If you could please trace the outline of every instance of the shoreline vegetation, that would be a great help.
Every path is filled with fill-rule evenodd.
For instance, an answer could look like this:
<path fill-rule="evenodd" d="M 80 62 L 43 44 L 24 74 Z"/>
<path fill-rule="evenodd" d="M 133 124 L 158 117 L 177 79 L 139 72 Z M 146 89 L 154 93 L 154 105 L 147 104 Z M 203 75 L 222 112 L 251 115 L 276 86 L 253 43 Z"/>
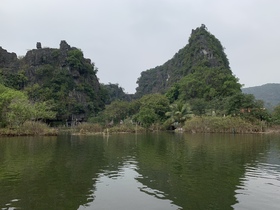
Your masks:
<path fill-rule="evenodd" d="M 0 136 L 53 136 L 62 135 L 66 133 L 73 135 L 105 135 L 125 133 L 138 133 L 153 132 L 157 131 L 161 132 L 168 131 L 184 133 L 218 133 L 241 134 L 259 134 L 280 133 L 280 126 L 274 125 L 269 125 L 262 121 L 256 123 L 252 123 L 243 119 L 239 117 L 212 117 L 206 116 L 204 117 L 194 117 L 186 121 L 184 125 L 175 129 L 171 130 L 166 128 L 163 124 L 152 124 L 149 128 L 145 128 L 139 125 L 131 123 L 121 124 L 116 125 L 108 127 L 109 126 L 103 126 L 98 123 L 86 123 L 88 122 L 81 123 L 76 126 L 68 127 L 63 126 L 59 127 L 49 127 L 46 123 L 40 122 L 27 121 L 20 126 L 11 128 L 0 128 Z"/>

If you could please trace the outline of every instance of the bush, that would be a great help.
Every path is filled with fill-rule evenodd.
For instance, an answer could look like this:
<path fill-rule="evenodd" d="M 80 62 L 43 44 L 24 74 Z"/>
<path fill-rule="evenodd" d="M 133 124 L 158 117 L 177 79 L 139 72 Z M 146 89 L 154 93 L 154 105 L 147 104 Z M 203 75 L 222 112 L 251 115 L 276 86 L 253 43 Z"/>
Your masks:
<path fill-rule="evenodd" d="M 185 132 L 198 133 L 245 133 L 262 132 L 263 130 L 263 125 L 259 125 L 253 124 L 239 117 L 195 117 L 185 122 L 185 126 L 183 127 Z"/>
<path fill-rule="evenodd" d="M 21 133 L 25 133 L 27 135 L 57 135 L 58 133 L 57 129 L 53 128 L 51 128 L 46 124 L 42 122 L 36 121 L 26 121 L 23 125 L 19 127 L 19 131 L 20 129 Z"/>

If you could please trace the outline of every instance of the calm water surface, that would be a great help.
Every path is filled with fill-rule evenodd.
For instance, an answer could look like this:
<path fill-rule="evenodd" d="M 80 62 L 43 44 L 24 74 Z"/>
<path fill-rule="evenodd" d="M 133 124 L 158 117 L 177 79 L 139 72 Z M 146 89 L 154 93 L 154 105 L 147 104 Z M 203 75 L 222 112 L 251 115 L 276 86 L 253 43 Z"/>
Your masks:
<path fill-rule="evenodd" d="M 0 138 L 0 209 L 32 209 L 101 210 L 127 210 L 141 210 L 146 209 L 157 210 L 169 210 L 187 209 L 196 210 L 203 209 L 224 210 L 229 209 L 276 210 L 280 209 L 280 136 L 274 135 L 200 135 L 162 133 L 158 134 L 145 134 L 137 135 L 131 134 L 104 136 L 70 136 L 48 137 Z"/>

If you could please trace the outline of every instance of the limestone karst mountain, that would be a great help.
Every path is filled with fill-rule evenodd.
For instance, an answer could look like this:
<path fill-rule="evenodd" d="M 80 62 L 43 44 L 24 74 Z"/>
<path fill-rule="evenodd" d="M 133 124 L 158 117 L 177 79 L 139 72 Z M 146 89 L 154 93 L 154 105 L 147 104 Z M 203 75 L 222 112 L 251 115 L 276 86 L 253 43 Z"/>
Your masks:
<path fill-rule="evenodd" d="M 188 44 L 183 48 L 178 51 L 172 58 L 162 65 L 156 67 L 142 72 L 140 77 L 137 82 L 138 86 L 136 90 L 136 96 L 140 97 L 146 94 L 153 93 L 163 93 L 167 91 L 173 84 L 179 81 L 185 76 L 189 74 L 194 72 L 196 68 L 200 67 L 217 68 L 223 68 L 226 72 L 230 74 L 232 73 L 229 66 L 229 62 L 225 53 L 224 54 L 224 49 L 219 40 L 215 36 L 210 33 L 204 24 L 200 25 L 202 26 L 192 30 L 189 40 Z"/>
<path fill-rule="evenodd" d="M 90 59 L 86 59 L 80 49 L 68 45 L 66 41 L 61 41 L 59 48 L 42 48 L 40 43 L 36 44 L 37 49 L 33 49 L 28 51 L 25 56 L 18 59 L 16 53 L 10 53 L 0 47 L 0 75 L 1 81 L 5 86 L 20 90 L 27 91 L 30 101 L 47 101 L 57 113 L 57 120 L 61 121 L 68 120 L 83 120 L 104 108 L 104 91 L 101 86 L 96 75 L 97 69 Z"/>

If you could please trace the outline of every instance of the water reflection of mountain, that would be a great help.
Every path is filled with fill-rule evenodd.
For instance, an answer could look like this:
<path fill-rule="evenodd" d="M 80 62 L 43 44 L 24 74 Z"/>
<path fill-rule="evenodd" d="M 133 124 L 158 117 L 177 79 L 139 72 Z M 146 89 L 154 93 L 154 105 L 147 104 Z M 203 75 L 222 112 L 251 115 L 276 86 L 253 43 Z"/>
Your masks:
<path fill-rule="evenodd" d="M 20 207 L 24 209 L 77 209 L 82 206 L 86 206 L 94 203 L 97 192 L 98 181 L 102 176 L 117 180 L 122 174 L 127 162 L 133 160 L 134 170 L 140 176 L 134 177 L 142 186 L 136 189 L 142 193 L 158 199 L 171 201 L 184 209 L 230 209 L 232 205 L 236 203 L 235 192 L 237 187 L 241 185 L 240 178 L 244 177 L 246 165 L 256 166 L 258 159 L 266 157 L 275 162 L 277 153 L 270 153 L 267 157 L 268 141 L 258 136 L 246 135 L 231 136 L 227 135 L 187 135 L 165 134 L 145 134 L 141 135 L 115 135 L 105 138 L 101 136 L 82 137 L 71 137 L 67 136 L 56 138 L 24 138 L 0 139 L 0 207 L 4 209 L 11 207 Z"/>
<path fill-rule="evenodd" d="M 144 177 L 137 179 L 142 183 L 150 188 L 159 190 L 165 193 L 166 198 L 173 200 L 176 205 L 180 206 L 184 209 L 231 209 L 231 206 L 237 202 L 235 198 L 235 190 L 240 184 L 240 177 L 244 176 L 246 163 L 254 163 L 258 156 L 265 149 L 265 141 L 261 141 L 256 144 L 252 136 L 245 136 L 207 135 L 201 136 L 197 135 L 171 136 L 165 136 L 159 135 L 156 139 L 152 136 L 148 137 L 139 145 L 138 158 L 138 172 Z"/>

